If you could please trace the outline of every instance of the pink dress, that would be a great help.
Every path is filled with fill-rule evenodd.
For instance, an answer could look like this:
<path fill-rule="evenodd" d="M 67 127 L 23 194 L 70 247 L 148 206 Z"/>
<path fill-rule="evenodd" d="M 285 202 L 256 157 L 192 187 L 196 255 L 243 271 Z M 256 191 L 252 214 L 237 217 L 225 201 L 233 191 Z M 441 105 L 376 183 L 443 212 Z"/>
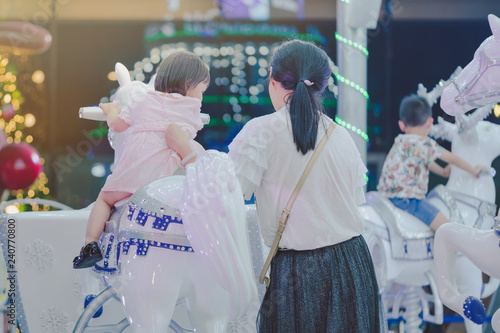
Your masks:
<path fill-rule="evenodd" d="M 200 113 L 201 101 L 195 98 L 183 96 L 179 94 L 167 94 L 155 91 L 151 91 L 134 99 L 127 107 L 123 108 L 119 116 L 123 120 L 130 125 L 124 143 L 120 158 L 115 165 L 112 174 L 108 176 L 102 191 L 120 191 L 133 193 L 141 187 L 155 180 L 172 175 L 181 165 L 181 159 L 175 151 L 167 146 L 165 139 L 165 130 L 169 124 L 174 123 L 189 133 L 190 143 L 194 150 L 200 153 L 204 151 L 203 147 L 194 140 L 196 134 L 203 126 Z"/>

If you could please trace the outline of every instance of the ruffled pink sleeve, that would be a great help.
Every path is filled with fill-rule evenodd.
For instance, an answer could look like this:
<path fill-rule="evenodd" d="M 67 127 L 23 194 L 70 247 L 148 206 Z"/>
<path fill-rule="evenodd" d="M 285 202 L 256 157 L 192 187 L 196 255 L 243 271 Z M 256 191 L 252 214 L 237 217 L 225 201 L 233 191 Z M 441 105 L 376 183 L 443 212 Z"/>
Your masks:
<path fill-rule="evenodd" d="M 129 103 L 124 107 L 122 107 L 122 109 L 119 115 L 119 118 L 125 121 L 127 124 L 132 125 L 133 123 L 134 116 L 133 116 L 136 111 L 137 113 L 137 108 L 141 108 L 143 101 L 144 103 L 144 96 L 140 96 L 135 98 Z"/>

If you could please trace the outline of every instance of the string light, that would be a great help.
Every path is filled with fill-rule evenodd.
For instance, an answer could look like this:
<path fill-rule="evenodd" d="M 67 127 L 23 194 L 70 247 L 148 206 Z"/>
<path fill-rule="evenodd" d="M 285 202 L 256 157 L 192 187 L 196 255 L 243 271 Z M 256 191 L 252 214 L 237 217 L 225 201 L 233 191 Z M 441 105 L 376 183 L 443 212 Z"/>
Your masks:
<path fill-rule="evenodd" d="M 354 82 L 348 79 L 337 73 L 334 74 L 338 81 L 343 83 L 355 89 L 359 92 L 367 99 L 369 99 L 369 95 L 366 90 Z"/>
<path fill-rule="evenodd" d="M 7 136 L 7 144 L 24 142 L 32 143 L 34 139 L 32 135 L 25 136 L 24 129 L 35 126 L 36 118 L 33 114 L 29 113 L 23 116 L 19 113 L 21 106 L 24 102 L 24 98 L 21 92 L 17 89 L 17 84 L 27 87 L 26 82 L 20 82 L 23 77 L 25 81 L 32 82 L 39 85 L 44 82 L 45 76 L 43 72 L 39 70 L 33 72 L 32 76 L 19 73 L 14 62 L 9 62 L 8 58 L 0 56 L 0 130 L 3 130 Z M 44 172 L 41 172 L 34 184 L 25 190 L 11 191 L 11 195 L 18 199 L 29 198 L 37 198 L 43 195 L 48 195 L 50 191 L 46 184 L 49 182 Z M 37 205 L 17 205 L 13 206 L 17 211 L 36 210 L 49 210 L 50 207 L 40 207 Z M 45 162 L 42 157 L 41 164 Z"/>
<path fill-rule="evenodd" d="M 353 132 L 361 136 L 364 140 L 368 142 L 369 141 L 369 137 L 368 136 L 365 132 L 353 125 L 341 119 L 340 117 L 336 116 L 335 117 L 335 122 L 340 125 Z"/>
<path fill-rule="evenodd" d="M 367 56 L 369 55 L 369 51 L 366 48 L 354 41 L 342 36 L 337 32 L 335 32 L 335 38 L 339 41 L 344 43 L 348 45 L 358 49 L 362 52 Z"/>

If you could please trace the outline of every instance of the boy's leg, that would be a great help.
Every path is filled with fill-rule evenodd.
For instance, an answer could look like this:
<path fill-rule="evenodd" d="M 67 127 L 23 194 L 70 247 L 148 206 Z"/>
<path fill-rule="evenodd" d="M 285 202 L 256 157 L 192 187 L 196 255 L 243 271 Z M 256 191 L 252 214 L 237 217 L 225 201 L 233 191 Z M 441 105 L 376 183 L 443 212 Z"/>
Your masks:
<path fill-rule="evenodd" d="M 439 212 L 433 220 L 430 225 L 431 229 L 435 231 L 442 225 L 450 221 L 446 217 L 443 213 Z"/>

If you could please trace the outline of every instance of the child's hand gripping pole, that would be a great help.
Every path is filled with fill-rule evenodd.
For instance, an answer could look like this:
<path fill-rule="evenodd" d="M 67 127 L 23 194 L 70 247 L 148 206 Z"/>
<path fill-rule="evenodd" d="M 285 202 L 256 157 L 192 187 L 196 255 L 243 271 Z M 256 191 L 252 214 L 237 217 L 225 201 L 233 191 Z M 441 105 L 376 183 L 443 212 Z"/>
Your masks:
<path fill-rule="evenodd" d="M 97 106 L 90 106 L 88 107 L 81 107 L 79 110 L 79 118 L 81 118 L 90 120 L 103 121 L 107 121 L 106 116 L 101 108 Z M 205 113 L 201 113 L 201 119 L 203 124 L 205 125 L 209 123 L 210 121 L 210 117 L 209 115 Z"/>

